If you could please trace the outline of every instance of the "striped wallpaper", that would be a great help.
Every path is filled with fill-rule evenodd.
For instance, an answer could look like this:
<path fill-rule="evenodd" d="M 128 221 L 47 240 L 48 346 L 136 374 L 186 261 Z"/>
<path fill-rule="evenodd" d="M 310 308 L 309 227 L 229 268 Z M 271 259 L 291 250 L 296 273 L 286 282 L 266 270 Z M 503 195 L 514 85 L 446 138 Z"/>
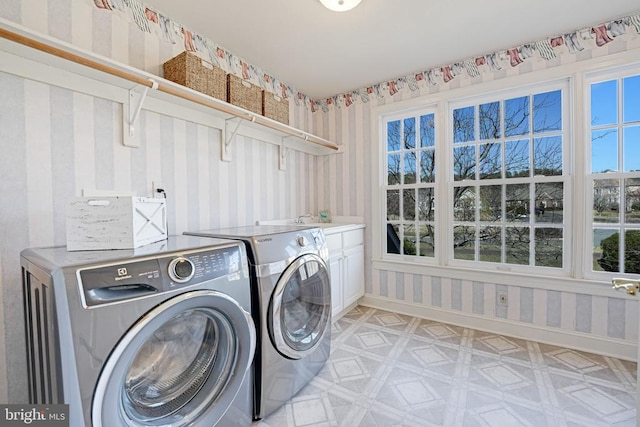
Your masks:
<path fill-rule="evenodd" d="M 140 149 L 122 146 L 121 104 L 0 72 L 0 176 L 0 377 L 0 402 L 27 402 L 19 254 L 23 248 L 65 244 L 65 210 L 67 201 L 87 190 L 133 191 L 142 196 L 150 196 L 153 182 L 161 182 L 167 193 L 169 234 L 177 234 L 191 230 L 251 224 L 260 219 L 279 219 L 317 211 L 315 185 L 316 161 L 314 156 L 293 150 L 289 151 L 286 171 L 278 170 L 278 146 L 239 136 L 232 143 L 232 162 L 220 161 L 220 130 L 143 110 L 137 128 L 141 136 Z M 150 71 L 172 56 L 175 47 L 141 34 L 135 26 L 121 22 L 119 16 L 98 12 L 91 3 L 72 0 L 55 0 L 42 10 L 42 1 L 8 0 L 0 10 L 0 16 L 66 40 L 82 39 L 79 45 Z M 310 111 L 292 104 L 291 125 L 311 132 L 315 121 Z"/>
<path fill-rule="evenodd" d="M 627 51 L 640 52 L 640 35 L 633 30 L 605 46 L 571 53 L 567 50 L 554 59 L 530 61 L 515 67 L 506 67 L 498 71 L 486 72 L 475 78 L 462 75 L 448 83 L 411 90 L 407 85 L 394 96 L 372 97 L 369 103 L 357 102 L 348 107 L 333 104 L 324 113 L 317 131 L 324 137 L 344 145 L 345 153 L 320 159 L 318 170 L 318 206 L 340 214 L 363 216 L 367 225 L 365 236 L 366 292 L 363 303 L 380 308 L 390 308 L 410 314 L 456 322 L 464 326 L 484 327 L 500 333 L 518 333 L 547 334 L 535 338 L 551 340 L 557 343 L 574 342 L 589 351 L 599 351 L 627 358 L 636 358 L 635 346 L 638 341 L 638 301 L 611 293 L 610 297 L 541 289 L 533 284 L 527 286 L 526 280 L 514 284 L 469 281 L 454 270 L 447 272 L 447 277 L 428 275 L 429 266 L 423 267 L 424 274 L 408 273 L 404 266 L 385 261 L 382 268 L 372 259 L 372 247 L 379 239 L 374 238 L 373 217 L 372 192 L 376 190 L 371 171 L 376 167 L 372 154 L 379 144 L 371 133 L 377 107 L 421 97 L 427 102 L 430 94 L 456 89 L 531 73 L 573 63 L 579 68 L 581 62 Z M 498 294 L 506 294 L 509 306 L 496 304 Z M 547 288 L 553 288 L 553 282 L 550 278 Z"/>
<path fill-rule="evenodd" d="M 25 402 L 26 396 L 19 262 L 19 251 L 26 247 L 65 244 L 65 201 L 86 189 L 133 191 L 143 196 L 151 193 L 151 182 L 161 182 L 168 193 L 169 229 L 171 235 L 195 229 L 249 224 L 259 219 L 278 219 L 329 208 L 334 215 L 361 216 L 366 219 L 366 302 L 422 312 L 425 316 L 451 314 L 478 320 L 507 321 L 516 326 L 536 325 L 551 330 L 605 337 L 629 343 L 637 342 L 637 302 L 621 298 L 593 296 L 496 283 L 473 282 L 454 277 L 444 277 L 374 268 L 370 259 L 372 240 L 371 172 L 372 162 L 372 112 L 379 105 L 497 79 L 640 47 L 637 37 L 628 36 L 602 48 L 558 57 L 551 61 L 526 63 L 517 69 L 504 69 L 472 79 L 458 78 L 446 84 L 409 91 L 406 87 L 395 96 L 314 113 L 292 104 L 291 124 L 337 142 L 345 149 L 343 154 L 316 157 L 291 150 L 286 171 L 278 170 L 278 147 L 240 136 L 233 144 L 233 162 L 220 162 L 220 135 L 219 130 L 143 110 L 140 119 L 141 148 L 133 149 L 121 146 L 121 105 L 106 100 L 28 80 L 14 75 L 0 73 L 0 153 L 0 398 L 0 402 Z M 162 62 L 183 50 L 142 32 L 131 22 L 96 9 L 91 0 L 3 0 L 0 16 L 38 31 L 158 75 Z M 506 308 L 496 304 L 496 293 L 507 292 L 510 305 Z"/>

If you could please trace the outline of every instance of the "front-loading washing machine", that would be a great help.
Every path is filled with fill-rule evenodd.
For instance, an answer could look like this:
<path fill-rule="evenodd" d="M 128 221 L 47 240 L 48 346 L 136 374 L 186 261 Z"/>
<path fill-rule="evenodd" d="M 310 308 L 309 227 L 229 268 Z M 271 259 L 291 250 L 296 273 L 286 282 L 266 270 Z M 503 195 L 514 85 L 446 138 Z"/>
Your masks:
<path fill-rule="evenodd" d="M 253 289 L 253 313 L 258 335 L 254 374 L 254 418 L 259 419 L 267 416 L 287 402 L 318 373 L 329 357 L 330 351 L 331 311 L 331 291 L 330 276 L 327 263 L 328 253 L 324 234 L 320 228 L 307 228 L 296 226 L 263 225 L 191 232 L 187 234 L 240 240 L 246 243 Z"/>
<path fill-rule="evenodd" d="M 69 426 L 119 427 L 124 426 L 250 426 L 252 416 L 251 368 L 256 344 L 255 328 L 251 316 L 250 282 L 245 247 L 237 241 L 186 236 L 173 236 L 164 241 L 129 250 L 67 252 L 65 247 L 28 249 L 21 252 L 30 404 L 69 404 Z"/>

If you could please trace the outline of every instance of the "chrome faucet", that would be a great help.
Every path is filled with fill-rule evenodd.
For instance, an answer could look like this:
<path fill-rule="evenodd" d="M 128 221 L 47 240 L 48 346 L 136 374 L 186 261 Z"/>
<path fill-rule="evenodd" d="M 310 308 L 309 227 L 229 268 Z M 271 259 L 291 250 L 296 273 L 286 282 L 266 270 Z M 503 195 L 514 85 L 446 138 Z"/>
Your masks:
<path fill-rule="evenodd" d="M 295 218 L 294 223 L 299 224 L 305 224 L 304 219 L 305 218 L 313 218 L 313 215 L 311 214 L 300 215 L 296 220 Z"/>

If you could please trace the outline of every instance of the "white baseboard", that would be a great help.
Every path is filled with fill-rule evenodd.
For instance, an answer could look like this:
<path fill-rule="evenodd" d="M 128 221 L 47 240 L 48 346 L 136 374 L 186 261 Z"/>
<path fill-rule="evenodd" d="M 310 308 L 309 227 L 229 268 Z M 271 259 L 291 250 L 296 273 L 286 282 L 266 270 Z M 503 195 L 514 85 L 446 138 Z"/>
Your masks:
<path fill-rule="evenodd" d="M 549 344 L 631 361 L 637 361 L 638 351 L 636 343 L 624 340 L 571 331 L 497 318 L 490 318 L 468 313 L 418 305 L 401 301 L 366 295 L 358 301 L 360 305 L 450 324 L 459 326 L 542 343 Z"/>

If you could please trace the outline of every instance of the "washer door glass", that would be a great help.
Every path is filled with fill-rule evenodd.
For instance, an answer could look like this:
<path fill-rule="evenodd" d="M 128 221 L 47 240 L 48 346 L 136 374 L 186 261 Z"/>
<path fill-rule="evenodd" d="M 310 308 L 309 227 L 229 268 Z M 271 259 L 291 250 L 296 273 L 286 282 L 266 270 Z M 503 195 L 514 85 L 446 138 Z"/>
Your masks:
<path fill-rule="evenodd" d="M 217 379 L 211 392 L 213 396 L 217 396 L 228 380 L 233 364 L 236 350 L 232 337 L 233 329 L 228 320 L 214 310 L 194 309 L 179 314 L 160 326 L 144 343 L 135 357 L 125 377 L 123 398 L 125 403 L 124 408 L 130 418 L 141 423 L 161 419 L 175 414 L 194 398 L 200 391 L 211 374 Z"/>
<path fill-rule="evenodd" d="M 183 426 L 196 420 L 212 426 L 224 414 L 241 386 L 255 349 L 255 333 L 250 316 L 231 297 L 212 291 L 195 291 L 175 297 L 152 310 L 126 334 L 111 355 L 100 378 L 94 398 L 93 425 L 104 426 L 122 425 L 137 426 Z"/>
<path fill-rule="evenodd" d="M 330 327 L 330 279 L 326 264 L 319 256 L 312 254 L 307 254 L 298 258 L 286 268 L 280 279 L 273 294 L 270 313 L 271 323 L 270 331 L 275 345 L 279 352 L 288 357 L 295 359 L 301 358 L 314 351 Z"/>

